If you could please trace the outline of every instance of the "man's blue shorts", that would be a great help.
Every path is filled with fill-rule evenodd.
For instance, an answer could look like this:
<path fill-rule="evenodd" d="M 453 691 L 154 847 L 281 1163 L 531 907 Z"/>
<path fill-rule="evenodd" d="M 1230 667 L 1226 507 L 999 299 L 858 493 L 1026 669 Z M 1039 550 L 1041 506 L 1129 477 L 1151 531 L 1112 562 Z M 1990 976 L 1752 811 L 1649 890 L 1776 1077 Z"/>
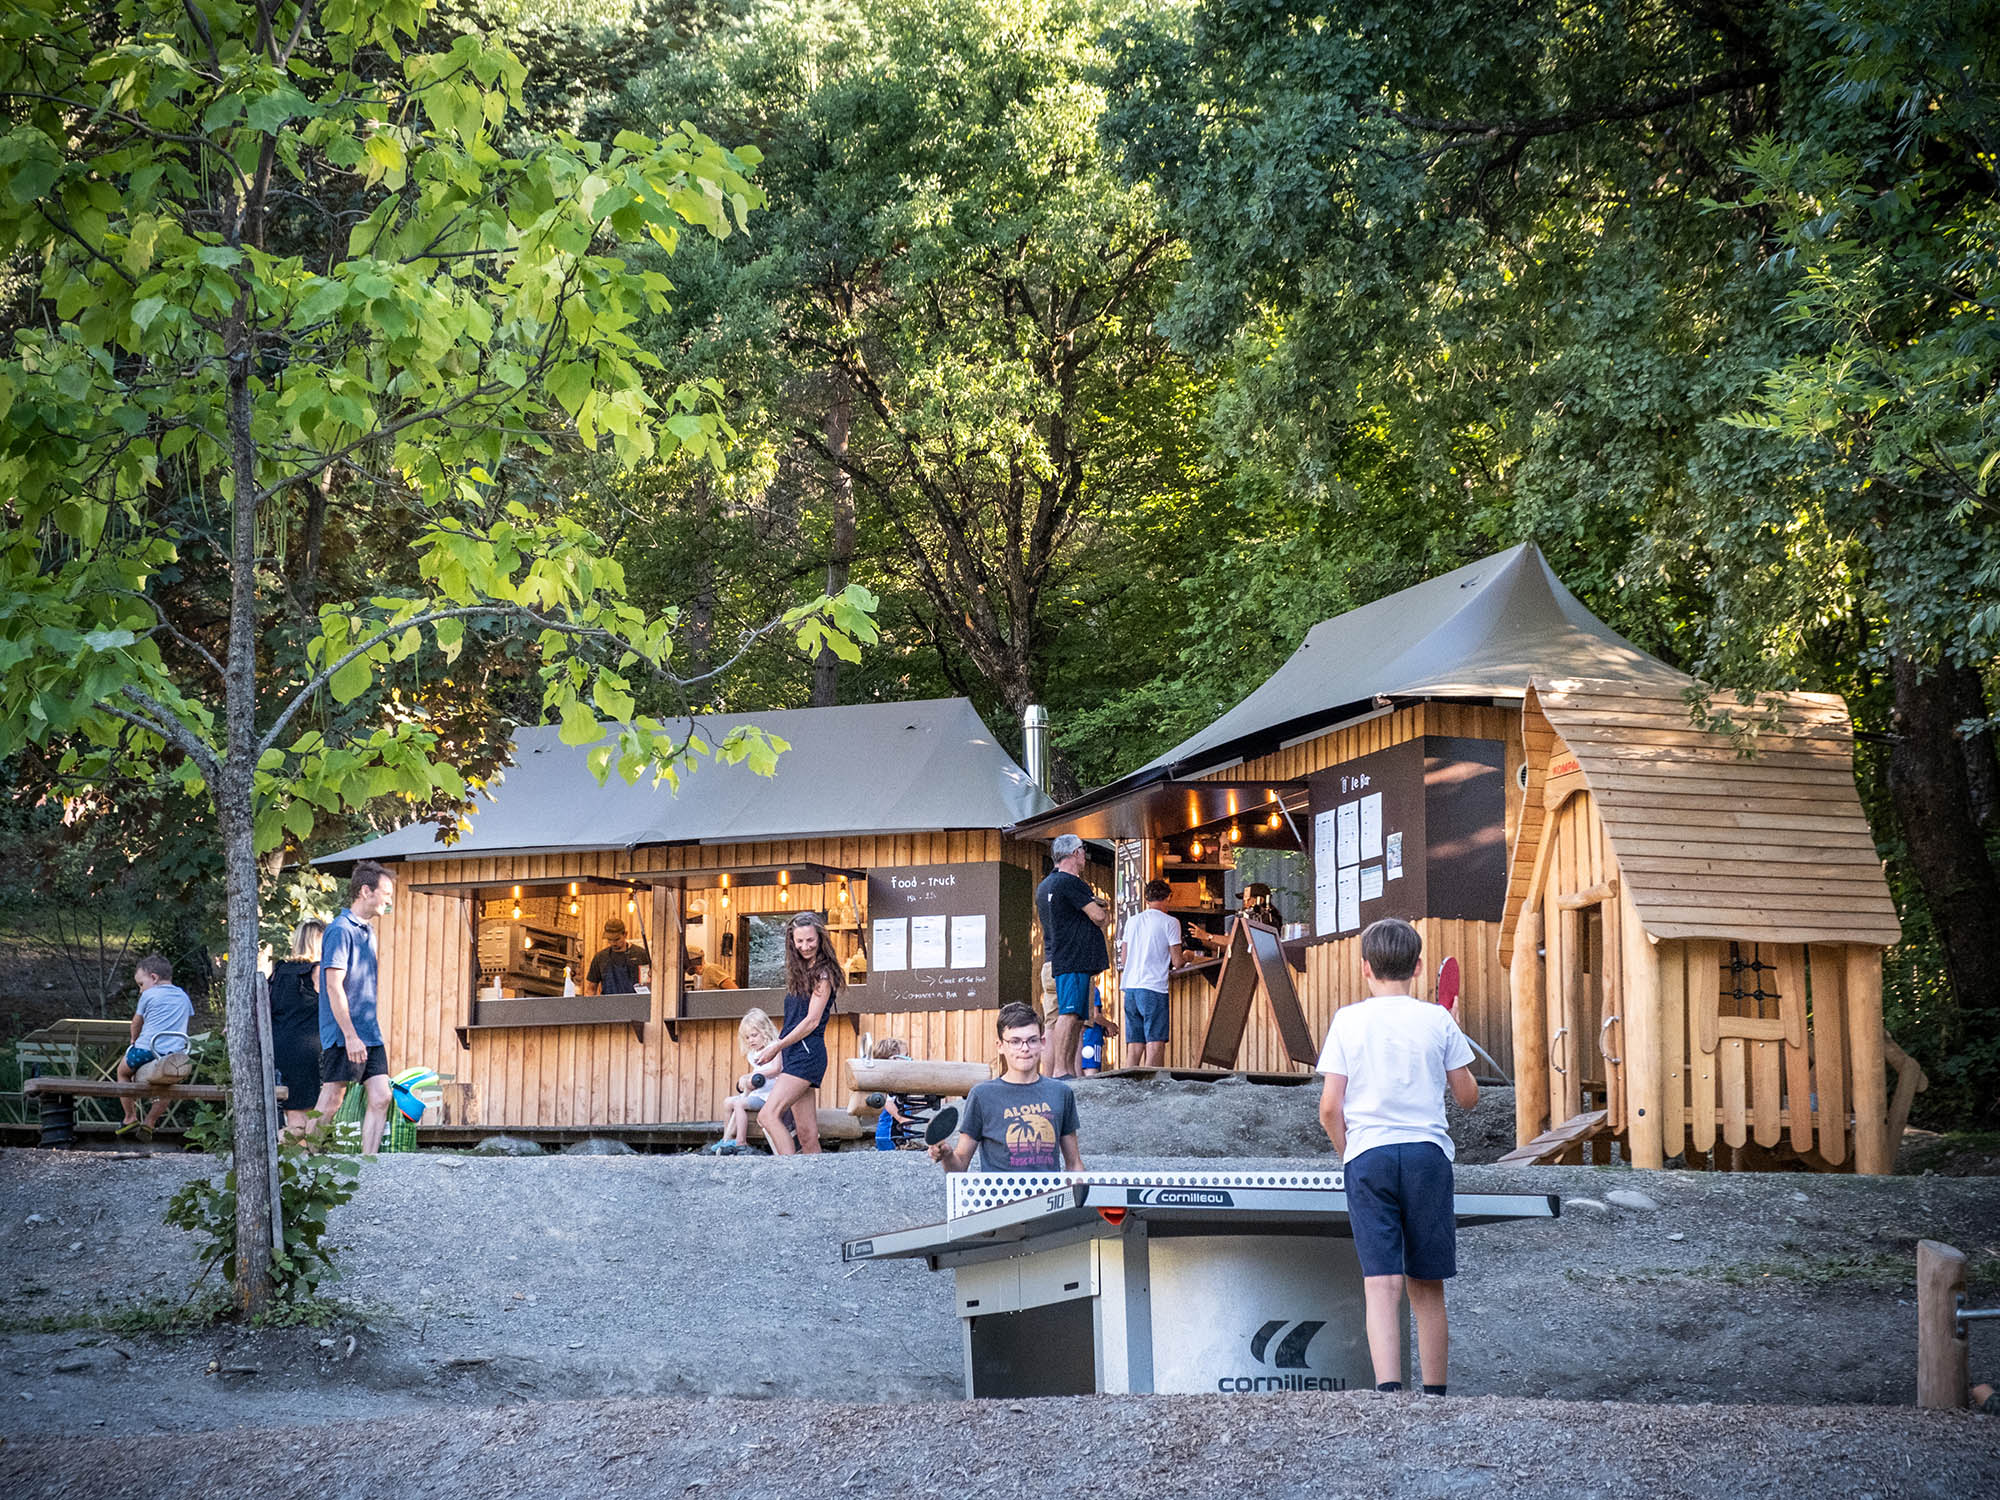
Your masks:
<path fill-rule="evenodd" d="M 1364 1276 L 1404 1275 L 1427 1280 L 1443 1280 L 1456 1275 L 1453 1167 L 1442 1149 L 1430 1142 L 1374 1146 L 1345 1165 L 1345 1184 L 1353 1237 Z"/>
<path fill-rule="evenodd" d="M 1167 1042 L 1169 1038 L 1169 998 L 1168 993 L 1137 988 L 1126 988 L 1123 992 L 1126 1040 L 1132 1044 Z"/>
<path fill-rule="evenodd" d="M 1054 975 L 1057 1000 L 1057 1012 L 1059 1016 L 1088 1017 L 1091 997 L 1095 975 L 1079 973 L 1066 973 Z"/>
<path fill-rule="evenodd" d="M 124 1059 L 128 1067 L 134 1071 L 155 1060 L 156 1054 L 151 1050 L 135 1046 L 130 1046 Z"/>

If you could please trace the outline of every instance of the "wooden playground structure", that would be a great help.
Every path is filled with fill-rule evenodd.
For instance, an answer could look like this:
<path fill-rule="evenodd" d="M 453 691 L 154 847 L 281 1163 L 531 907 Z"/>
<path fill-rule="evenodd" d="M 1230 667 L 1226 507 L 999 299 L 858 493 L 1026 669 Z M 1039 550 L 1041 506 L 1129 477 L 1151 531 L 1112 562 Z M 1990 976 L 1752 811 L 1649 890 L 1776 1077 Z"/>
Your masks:
<path fill-rule="evenodd" d="M 1888 1173 L 1921 1072 L 1885 1038 L 1882 1018 L 1882 953 L 1901 933 L 1853 777 L 1852 725 L 1839 697 L 1798 693 L 1762 695 L 1750 707 L 1717 693 L 1709 709 L 1731 721 L 1696 725 L 1686 692 L 1652 682 L 1535 679 L 1522 706 L 1527 783 L 1511 859 L 1500 946 L 1512 983 L 1518 1162 L 1574 1160 L 1615 1147 L 1632 1166 L 1659 1167 L 1671 1159 L 1723 1169 L 1792 1166 L 1870 1174 Z M 1885 1073 L 1892 1062 L 1899 1074 L 1892 1102 Z"/>

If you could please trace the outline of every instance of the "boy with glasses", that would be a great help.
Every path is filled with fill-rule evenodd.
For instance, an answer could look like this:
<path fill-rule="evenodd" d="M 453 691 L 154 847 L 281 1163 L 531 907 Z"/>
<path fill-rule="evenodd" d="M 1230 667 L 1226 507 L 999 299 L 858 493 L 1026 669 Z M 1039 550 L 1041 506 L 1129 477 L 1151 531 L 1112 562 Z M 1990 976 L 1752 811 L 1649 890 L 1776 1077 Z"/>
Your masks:
<path fill-rule="evenodd" d="M 1044 1077 L 1038 1072 L 1044 1040 L 1041 1018 L 1027 1005 L 1012 1002 L 1000 1010 L 996 1024 L 1005 1070 L 1003 1077 L 973 1087 L 962 1110 L 959 1133 L 953 1141 L 929 1147 L 929 1156 L 951 1172 L 965 1171 L 976 1149 L 982 1171 L 1083 1171 L 1077 1137 L 1078 1117 L 1073 1091 L 1066 1083 Z"/>

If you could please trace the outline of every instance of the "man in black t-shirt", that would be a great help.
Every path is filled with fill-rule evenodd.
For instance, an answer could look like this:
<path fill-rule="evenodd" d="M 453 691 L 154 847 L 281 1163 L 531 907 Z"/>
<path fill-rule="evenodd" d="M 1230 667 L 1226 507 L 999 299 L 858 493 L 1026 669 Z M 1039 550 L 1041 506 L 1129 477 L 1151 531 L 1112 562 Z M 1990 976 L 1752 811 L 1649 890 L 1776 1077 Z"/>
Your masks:
<path fill-rule="evenodd" d="M 586 993 L 593 995 L 637 993 L 641 987 L 649 987 L 651 959 L 645 946 L 630 943 L 623 920 L 615 917 L 606 921 L 603 930 L 606 945 L 591 959 L 586 978 Z"/>
<path fill-rule="evenodd" d="M 1056 869 L 1037 888 L 1035 902 L 1044 940 L 1044 952 L 1056 982 L 1057 1014 L 1048 1043 L 1047 1073 L 1051 1079 L 1078 1075 L 1081 1032 L 1091 1004 L 1091 993 L 1097 976 L 1109 966 L 1108 952 L 1102 928 L 1110 921 L 1110 912 L 1081 875 L 1085 860 L 1084 842 L 1072 833 L 1054 839 L 1051 850 Z"/>

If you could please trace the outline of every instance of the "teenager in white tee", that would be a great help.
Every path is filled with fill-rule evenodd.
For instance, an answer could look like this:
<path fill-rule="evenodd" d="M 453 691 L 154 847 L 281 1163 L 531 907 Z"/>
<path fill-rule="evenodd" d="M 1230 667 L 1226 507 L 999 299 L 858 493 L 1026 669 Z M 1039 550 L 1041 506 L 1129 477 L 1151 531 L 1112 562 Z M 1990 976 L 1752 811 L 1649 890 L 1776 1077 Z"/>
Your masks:
<path fill-rule="evenodd" d="M 1362 970 L 1371 998 L 1336 1012 L 1317 1068 L 1325 1077 L 1319 1117 L 1343 1163 L 1352 1234 L 1364 1277 L 1368 1335 L 1378 1389 L 1401 1390 L 1401 1300 L 1406 1288 L 1416 1318 L 1422 1379 L 1427 1393 L 1445 1394 L 1449 1354 L 1443 1281 L 1456 1274 L 1452 1145 L 1446 1126 L 1443 1098 L 1447 1085 L 1460 1108 L 1470 1111 L 1478 1101 L 1470 1045 L 1447 1011 L 1410 995 L 1421 959 L 1421 937 L 1408 922 L 1384 918 L 1361 934 Z"/>
<path fill-rule="evenodd" d="M 1166 882 L 1158 879 L 1148 882 L 1144 893 L 1149 905 L 1126 922 L 1120 946 L 1122 995 L 1125 1009 L 1125 1042 L 1136 1054 L 1128 1053 L 1128 1065 L 1154 1068 L 1165 1067 L 1170 1023 L 1168 996 L 1171 972 L 1185 961 L 1181 923 L 1165 909 L 1172 892 Z"/>

